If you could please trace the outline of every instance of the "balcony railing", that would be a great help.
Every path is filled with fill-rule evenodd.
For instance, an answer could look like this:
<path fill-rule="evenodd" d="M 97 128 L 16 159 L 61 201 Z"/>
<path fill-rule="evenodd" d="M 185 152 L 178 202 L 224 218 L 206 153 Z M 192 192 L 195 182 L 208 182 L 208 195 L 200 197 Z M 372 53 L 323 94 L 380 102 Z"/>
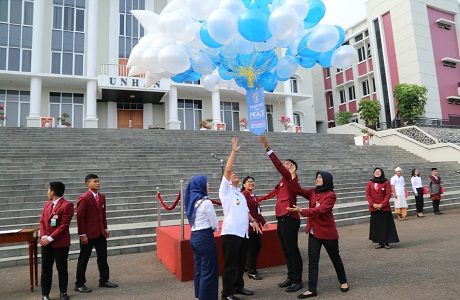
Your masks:
<path fill-rule="evenodd" d="M 128 77 L 129 72 L 129 68 L 125 65 L 121 64 L 101 64 L 100 67 L 99 71 L 99 75 L 114 76 Z M 132 77 L 136 77 L 145 78 L 145 73 L 142 73 L 142 74 L 134 76 Z"/>

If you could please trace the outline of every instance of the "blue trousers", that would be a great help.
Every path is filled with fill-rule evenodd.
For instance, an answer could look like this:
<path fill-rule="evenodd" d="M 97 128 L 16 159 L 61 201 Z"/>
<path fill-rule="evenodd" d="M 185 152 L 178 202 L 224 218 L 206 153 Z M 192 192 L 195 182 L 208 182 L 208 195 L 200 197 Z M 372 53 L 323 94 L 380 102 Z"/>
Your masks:
<path fill-rule="evenodd" d="M 194 284 L 195 298 L 202 300 L 213 300 L 218 299 L 218 266 L 217 249 L 212 229 L 210 228 L 196 231 L 192 231 L 191 235 L 190 244 L 194 254 Z"/>

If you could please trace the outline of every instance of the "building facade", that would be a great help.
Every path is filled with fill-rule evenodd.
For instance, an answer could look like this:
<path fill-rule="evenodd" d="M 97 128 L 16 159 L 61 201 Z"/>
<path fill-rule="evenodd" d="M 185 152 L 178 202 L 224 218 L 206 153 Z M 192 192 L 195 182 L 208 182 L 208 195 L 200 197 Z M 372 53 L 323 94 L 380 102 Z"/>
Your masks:
<path fill-rule="evenodd" d="M 391 126 L 396 117 L 396 100 L 392 95 L 397 84 L 402 83 L 418 84 L 427 87 L 428 91 L 424 117 L 438 121 L 442 120 L 443 124 L 460 125 L 460 27 L 460 8 L 458 0 L 368 0 L 366 4 L 367 18 L 346 30 L 346 43 L 355 47 L 358 52 L 358 63 L 347 69 L 314 69 L 314 99 L 321 99 L 322 104 L 317 102 L 316 107 L 323 105 L 323 109 L 318 109 L 317 120 L 327 120 L 329 128 L 335 126 L 335 117 L 338 112 L 348 111 L 354 114 L 353 121 L 359 121 L 358 111 L 360 99 L 374 99 L 380 102 L 382 108 L 380 117 L 381 127 Z"/>
<path fill-rule="evenodd" d="M 200 121 L 212 118 L 215 128 L 218 123 L 226 123 L 226 130 L 240 131 L 239 120 L 247 117 L 245 96 L 230 88 L 223 88 L 219 91 L 211 93 L 198 83 L 177 84 L 165 79 L 146 89 L 144 77 L 129 77 L 126 63 L 132 49 L 144 34 L 143 29 L 129 11 L 136 9 L 145 9 L 160 13 L 168 1 L 150 0 L 0 0 L 0 104 L 3 108 L 4 120 L 0 120 L 1 126 L 18 127 L 41 127 L 52 119 L 55 126 L 63 125 L 78 128 L 156 128 L 198 130 Z M 305 132 L 317 132 L 318 128 L 327 127 L 327 122 L 316 122 L 312 88 L 311 71 L 300 70 L 290 80 L 279 84 L 274 93 L 266 93 L 266 106 L 268 127 L 270 131 L 280 131 L 284 129 L 279 120 L 282 115 L 286 115 Z"/>

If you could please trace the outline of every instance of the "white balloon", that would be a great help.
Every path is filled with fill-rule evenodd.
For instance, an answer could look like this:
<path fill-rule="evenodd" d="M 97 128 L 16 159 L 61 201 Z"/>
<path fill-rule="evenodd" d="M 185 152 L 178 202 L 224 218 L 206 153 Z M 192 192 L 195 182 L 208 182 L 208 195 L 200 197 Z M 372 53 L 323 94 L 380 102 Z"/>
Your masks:
<path fill-rule="evenodd" d="M 137 66 L 130 67 L 129 70 L 128 76 L 130 77 L 138 75 L 145 73 L 145 69 L 141 66 L 137 65 Z"/>
<path fill-rule="evenodd" d="M 148 46 L 149 47 L 162 48 L 166 46 L 173 45 L 175 44 L 175 40 L 173 38 L 162 36 L 160 36 L 153 40 Z"/>
<path fill-rule="evenodd" d="M 207 23 L 207 27 L 209 34 L 214 41 L 223 45 L 226 45 L 232 42 L 238 30 L 237 21 L 234 15 L 225 9 L 217 9 L 210 14 Z"/>
<path fill-rule="evenodd" d="M 158 27 L 159 15 L 151 11 L 145 10 L 131 10 L 131 12 L 136 18 L 146 31 L 148 33 L 153 33 L 157 31 L 158 31 Z"/>
<path fill-rule="evenodd" d="M 148 88 L 152 86 L 162 78 L 161 76 L 157 74 L 147 73 L 145 79 L 145 87 Z"/>
<path fill-rule="evenodd" d="M 274 37 L 271 37 L 271 38 L 263 42 L 256 42 L 255 44 L 255 48 L 259 51 L 268 51 L 273 49 L 277 46 L 278 42 Z"/>
<path fill-rule="evenodd" d="M 190 59 L 186 52 L 180 47 L 175 45 L 169 45 L 160 50 L 158 57 L 161 67 L 167 72 L 174 74 L 178 74 L 184 72 L 190 68 Z"/>
<path fill-rule="evenodd" d="M 211 12 L 216 8 L 218 3 L 214 0 L 184 0 L 185 5 L 187 6 L 193 18 L 197 20 L 207 20 L 208 17 Z"/>
<path fill-rule="evenodd" d="M 160 48 L 152 47 L 151 47 L 147 49 L 142 53 L 142 64 L 143 68 L 151 73 L 159 73 L 164 72 L 164 70 L 161 66 L 159 60 L 159 56 Z"/>
<path fill-rule="evenodd" d="M 199 73 L 204 75 L 212 73 L 215 67 L 211 58 L 206 54 L 202 52 L 201 52 L 191 58 L 191 65 L 194 70 Z"/>
<path fill-rule="evenodd" d="M 219 90 L 220 86 L 219 85 L 221 80 L 219 76 L 214 74 L 209 74 L 204 77 L 202 81 L 204 87 L 209 91 L 213 92 Z"/>
<path fill-rule="evenodd" d="M 237 54 L 236 50 L 232 45 L 229 45 L 222 47 L 218 50 L 220 50 L 220 54 L 224 57 L 231 60 L 232 59 L 236 58 Z"/>
<path fill-rule="evenodd" d="M 313 51 L 322 52 L 326 52 L 334 49 L 337 44 L 339 40 L 339 34 L 338 30 L 335 26 L 331 25 L 318 25 L 311 33 L 307 42 L 307 47 Z"/>
<path fill-rule="evenodd" d="M 357 50 L 352 46 L 348 45 L 344 45 L 335 50 L 331 57 L 331 65 L 332 65 L 337 68 L 340 68 L 344 69 L 349 67 L 355 63 L 357 62 L 358 58 Z"/>
<path fill-rule="evenodd" d="M 195 32 L 196 34 L 194 23 L 195 22 L 192 18 L 189 12 L 183 9 L 178 10 L 167 14 L 164 21 L 167 26 L 167 30 L 170 36 L 180 41 L 187 42 L 191 42 L 195 37 Z"/>
<path fill-rule="evenodd" d="M 296 12 L 300 19 L 300 20 L 304 20 L 307 17 L 309 9 L 309 5 L 307 1 L 305 0 L 286 0 L 284 4 L 285 6 L 293 8 L 295 12 Z"/>
<path fill-rule="evenodd" d="M 173 0 L 166 5 L 160 14 L 160 16 L 164 14 L 167 14 L 178 10 L 184 8 L 185 3 L 184 2 L 183 0 Z M 186 0 L 185 2 L 187 2 Z"/>
<path fill-rule="evenodd" d="M 231 44 L 236 51 L 241 54 L 251 54 L 254 50 L 254 46 L 255 46 L 254 42 L 253 42 L 246 40 L 238 31 L 235 38 Z"/>
<path fill-rule="evenodd" d="M 297 30 L 300 20 L 296 12 L 293 8 L 286 6 L 281 6 L 272 12 L 269 17 L 268 22 L 268 26 L 270 31 L 275 38 L 279 40 L 284 40 L 296 34 Z"/>
<path fill-rule="evenodd" d="M 225 9 L 232 13 L 235 17 L 239 17 L 239 15 L 243 13 L 246 9 L 246 8 L 242 1 L 240 0 L 224 0 L 220 2 L 219 7 L 220 8 Z"/>

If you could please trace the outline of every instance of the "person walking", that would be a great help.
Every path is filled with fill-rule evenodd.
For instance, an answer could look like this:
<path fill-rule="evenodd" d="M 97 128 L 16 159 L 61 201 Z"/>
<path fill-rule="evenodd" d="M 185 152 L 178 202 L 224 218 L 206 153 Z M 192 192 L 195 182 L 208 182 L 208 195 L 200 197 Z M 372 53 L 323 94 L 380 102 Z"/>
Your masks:
<path fill-rule="evenodd" d="M 194 256 L 194 285 L 195 299 L 204 300 L 218 299 L 218 260 L 216 243 L 213 232 L 217 230 L 218 226 L 217 217 L 212 203 L 208 196 L 208 192 L 209 188 L 206 176 L 200 175 L 190 177 L 184 195 L 184 202 L 186 214 L 191 228 L 191 234 L 190 243 Z"/>
<path fill-rule="evenodd" d="M 249 229 L 249 233 L 248 250 L 246 262 L 246 268 L 249 279 L 260 280 L 262 279 L 257 270 L 257 258 L 262 246 L 262 234 L 254 231 L 250 225 Z M 262 227 L 267 227 L 267 223 L 261 213 L 261 209 L 259 203 L 262 200 L 254 194 L 255 184 L 254 177 L 250 176 L 246 176 L 243 180 L 242 193 L 245 197 L 251 215 Z"/>
<path fill-rule="evenodd" d="M 420 173 L 418 169 L 412 169 L 411 180 L 412 189 L 413 189 L 415 197 L 416 207 L 417 217 L 425 217 L 423 214 L 424 203 L 423 194 L 423 187 L 421 178 Z"/>
<path fill-rule="evenodd" d="M 53 274 L 53 265 L 55 261 L 58 273 L 60 296 L 59 300 L 68 300 L 67 290 L 68 284 L 68 255 L 71 242 L 69 228 L 71 220 L 74 214 L 74 207 L 71 202 L 63 198 L 65 186 L 62 182 L 50 182 L 48 189 L 48 200 L 44 205 L 41 216 L 39 221 L 40 225 L 41 264 L 42 265 L 41 276 L 42 300 L 50 300 L 49 294 L 51 290 Z"/>
<path fill-rule="evenodd" d="M 99 192 L 100 188 L 100 180 L 98 176 L 94 174 L 88 174 L 85 178 L 85 182 L 88 188 L 86 192 L 80 195 L 77 202 L 77 221 L 78 233 L 80 240 L 80 251 L 77 264 L 75 288 L 74 290 L 81 293 L 89 293 L 93 291 L 85 285 L 86 279 L 85 275 L 88 262 L 91 256 L 92 249 L 95 248 L 97 256 L 97 264 L 99 272 L 99 287 L 112 288 L 119 286 L 109 280 L 109 267 L 107 261 L 107 239 L 111 236 L 107 226 L 106 211 L 106 200 L 105 195 Z"/>
<path fill-rule="evenodd" d="M 297 203 L 297 190 L 301 189 L 296 172 L 297 170 L 297 163 L 291 159 L 286 159 L 283 164 L 274 152 L 270 147 L 268 140 L 265 136 L 260 136 L 259 141 L 264 147 L 268 156 L 279 173 L 282 177 L 274 189 L 269 195 L 276 196 L 275 212 L 277 221 L 277 232 L 286 261 L 287 269 L 287 279 L 277 285 L 281 288 L 285 288 L 285 292 L 294 292 L 303 288 L 302 278 L 303 264 L 298 245 L 298 233 L 300 226 L 300 219 L 299 214 L 289 211 L 287 207 L 294 207 Z"/>
<path fill-rule="evenodd" d="M 395 170 L 395 174 L 390 180 L 392 196 L 394 199 L 395 212 L 397 215 L 399 221 L 403 221 L 406 220 L 407 212 L 407 207 L 408 207 L 406 199 L 405 183 L 404 178 L 402 175 L 402 170 L 399 166 Z"/>
<path fill-rule="evenodd" d="M 391 196 L 391 187 L 389 182 L 385 177 L 384 171 L 380 168 L 374 168 L 373 176 L 366 185 L 366 196 L 370 213 L 370 222 L 369 239 L 374 243 L 378 243 L 375 249 L 385 248 L 390 249 L 389 243 L 398 243 L 399 239 L 391 210 L 390 202 L 389 200 Z"/>
<path fill-rule="evenodd" d="M 249 296 L 254 295 L 253 291 L 244 288 L 244 281 L 243 277 L 245 268 L 247 251 L 248 229 L 249 223 L 257 233 L 262 233 L 259 223 L 250 215 L 245 196 L 238 190 L 239 178 L 237 174 L 233 172 L 233 166 L 236 156 L 240 149 L 237 137 L 233 137 L 231 152 L 227 160 L 221 184 L 219 190 L 219 195 L 222 205 L 224 217 L 221 234 L 221 239 L 224 258 L 224 265 L 222 277 L 222 299 L 229 300 L 238 300 L 239 298 L 233 294 L 239 294 Z"/>
<path fill-rule="evenodd" d="M 445 214 L 439 210 L 439 209 L 441 198 L 442 193 L 441 178 L 438 174 L 438 172 L 437 168 L 432 168 L 429 185 L 430 197 L 432 200 L 433 210 L 434 214 L 439 215 Z"/>
<path fill-rule="evenodd" d="M 323 245 L 327 252 L 333 264 L 340 284 L 340 290 L 348 293 L 349 287 L 343 263 L 339 251 L 339 246 L 338 242 L 339 238 L 333 214 L 333 210 L 336 200 L 336 195 L 334 192 L 333 178 L 332 174 L 323 171 L 316 173 L 315 188 L 303 189 L 298 190 L 298 193 L 309 200 L 309 207 L 303 209 L 297 206 L 285 208 L 290 212 L 298 214 L 308 218 L 307 221 L 306 232 L 308 236 L 308 290 L 297 296 L 298 300 L 317 296 L 318 272 L 320 253 Z"/>

